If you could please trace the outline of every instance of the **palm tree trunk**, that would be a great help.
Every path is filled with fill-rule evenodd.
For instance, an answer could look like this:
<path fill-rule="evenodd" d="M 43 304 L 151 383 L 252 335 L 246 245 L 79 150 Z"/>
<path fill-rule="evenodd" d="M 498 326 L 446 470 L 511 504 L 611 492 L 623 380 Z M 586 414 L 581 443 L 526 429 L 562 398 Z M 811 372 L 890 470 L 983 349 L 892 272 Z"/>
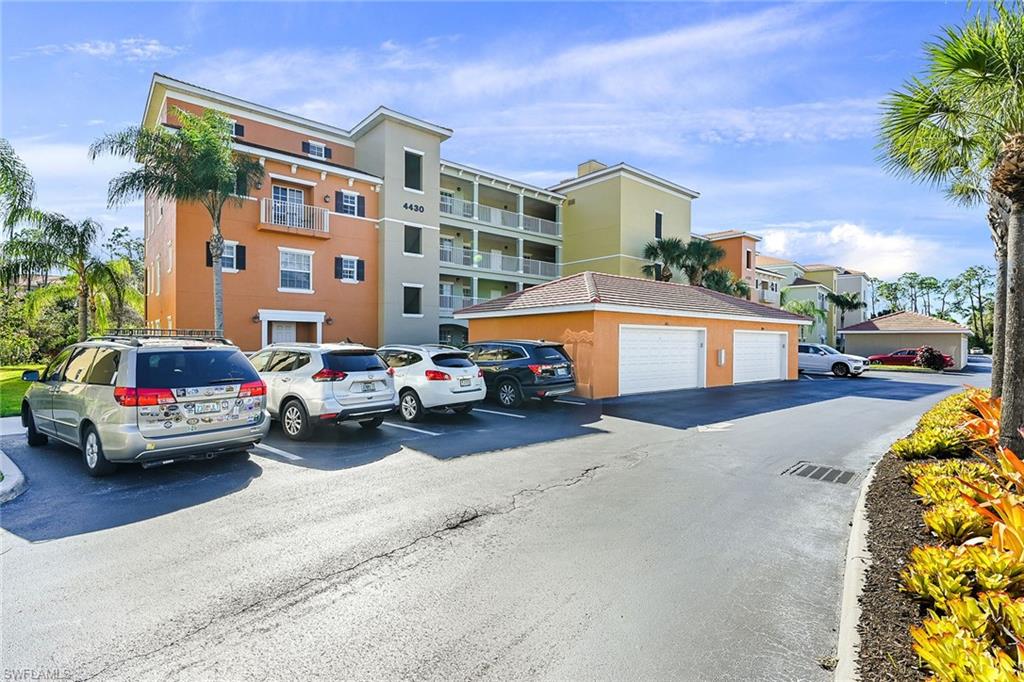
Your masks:
<path fill-rule="evenodd" d="M 1017 352 L 1024 347 L 1024 197 L 1014 197 L 1008 223 L 1007 238 L 1005 332 L 1004 347 L 1009 352 L 1004 352 L 1002 386 L 1002 417 L 1000 443 L 1018 453 L 1024 453 L 1024 439 L 1018 431 L 1024 421 L 1024 371 L 1020 371 Z"/>
<path fill-rule="evenodd" d="M 996 250 L 997 271 L 996 276 L 993 316 L 992 361 L 991 390 L 992 397 L 998 397 L 1002 396 L 1005 356 L 1005 336 L 1007 272 L 1007 256 L 1005 244 L 999 244 Z"/>
<path fill-rule="evenodd" d="M 80 280 L 78 294 L 78 342 L 85 341 L 88 336 L 88 317 L 89 295 L 88 285 L 85 282 L 84 274 L 79 274 Z"/>
<path fill-rule="evenodd" d="M 222 256 L 224 248 L 224 242 L 220 228 L 219 221 L 215 218 L 213 224 L 213 232 L 210 243 L 210 250 L 213 273 L 214 329 L 218 335 L 223 335 L 224 331 L 223 314 L 223 285 Z"/>

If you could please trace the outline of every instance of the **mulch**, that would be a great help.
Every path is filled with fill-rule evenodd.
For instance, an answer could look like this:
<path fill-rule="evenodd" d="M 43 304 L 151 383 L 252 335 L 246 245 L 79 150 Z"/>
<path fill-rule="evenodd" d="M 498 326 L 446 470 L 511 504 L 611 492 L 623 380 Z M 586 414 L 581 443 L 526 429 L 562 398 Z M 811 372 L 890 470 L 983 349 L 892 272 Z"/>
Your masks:
<path fill-rule="evenodd" d="M 862 680 L 872 682 L 885 680 L 918 682 L 928 676 L 919 666 L 919 660 L 912 648 L 909 627 L 920 622 L 925 615 L 920 605 L 899 589 L 900 581 L 899 575 L 913 546 L 936 542 L 921 522 L 922 506 L 910 490 L 910 482 L 901 474 L 906 462 L 888 454 L 879 463 L 866 498 L 866 511 L 869 524 L 867 543 L 872 562 L 866 574 L 863 592 L 859 600 L 862 609 L 858 629 L 860 637 L 859 669 Z"/>

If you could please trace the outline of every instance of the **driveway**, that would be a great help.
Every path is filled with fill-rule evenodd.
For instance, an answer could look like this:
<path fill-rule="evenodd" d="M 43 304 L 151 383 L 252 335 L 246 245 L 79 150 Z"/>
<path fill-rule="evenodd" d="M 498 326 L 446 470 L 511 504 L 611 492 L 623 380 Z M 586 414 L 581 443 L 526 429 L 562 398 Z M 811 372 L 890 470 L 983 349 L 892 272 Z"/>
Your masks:
<path fill-rule="evenodd" d="M 5 668 L 56 671 L 76 679 L 218 678 L 374 678 L 829 679 L 817 660 L 834 653 L 843 558 L 858 487 L 874 460 L 929 406 L 964 383 L 987 384 L 987 366 L 974 363 L 961 375 L 874 373 L 859 379 L 812 379 L 590 402 L 575 400 L 513 412 L 490 406 L 465 417 L 433 416 L 409 430 L 397 422 L 372 433 L 346 426 L 299 445 L 274 434 L 250 456 L 150 470 L 125 469 L 109 479 L 88 479 L 75 452 L 60 445 L 30 451 L 19 433 L 0 442 L 29 478 L 29 491 L 2 507 L 2 652 Z M 785 474 L 803 461 L 852 473 L 844 484 Z"/>

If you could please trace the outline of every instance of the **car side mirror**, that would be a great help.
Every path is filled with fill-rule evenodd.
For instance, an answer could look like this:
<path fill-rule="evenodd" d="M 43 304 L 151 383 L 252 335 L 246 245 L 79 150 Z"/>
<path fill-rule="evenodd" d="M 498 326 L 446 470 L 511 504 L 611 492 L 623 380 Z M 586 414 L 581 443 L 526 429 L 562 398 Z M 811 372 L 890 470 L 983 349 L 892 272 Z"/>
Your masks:
<path fill-rule="evenodd" d="M 40 374 L 38 370 L 27 370 L 22 373 L 22 381 L 32 382 L 36 382 L 40 380 Z"/>
<path fill-rule="evenodd" d="M 823 356 L 825 356 L 827 352 L 820 350 L 818 352 L 818 355 Z"/>

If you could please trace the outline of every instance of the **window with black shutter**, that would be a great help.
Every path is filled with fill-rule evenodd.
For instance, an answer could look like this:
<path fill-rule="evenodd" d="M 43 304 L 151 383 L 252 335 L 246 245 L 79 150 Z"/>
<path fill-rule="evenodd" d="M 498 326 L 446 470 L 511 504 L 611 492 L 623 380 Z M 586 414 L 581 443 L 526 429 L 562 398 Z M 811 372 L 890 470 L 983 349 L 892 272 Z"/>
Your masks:
<path fill-rule="evenodd" d="M 405 168 L 404 187 L 411 190 L 422 191 L 423 187 L 422 180 L 422 166 L 423 156 L 421 153 L 407 149 L 405 152 Z"/>
<path fill-rule="evenodd" d="M 240 271 L 245 270 L 246 268 L 246 249 L 245 245 L 235 244 L 235 268 Z"/>
<path fill-rule="evenodd" d="M 404 286 L 403 307 L 403 315 L 422 315 L 421 301 L 422 287 Z"/>
<path fill-rule="evenodd" d="M 405 225 L 404 230 L 404 253 L 411 254 L 422 255 L 422 229 L 418 227 L 409 225 Z"/>
<path fill-rule="evenodd" d="M 663 216 L 661 212 L 655 212 L 655 239 L 662 239 L 662 226 Z"/>
<path fill-rule="evenodd" d="M 365 197 L 360 194 L 357 198 L 357 216 L 361 217 L 365 217 Z"/>

